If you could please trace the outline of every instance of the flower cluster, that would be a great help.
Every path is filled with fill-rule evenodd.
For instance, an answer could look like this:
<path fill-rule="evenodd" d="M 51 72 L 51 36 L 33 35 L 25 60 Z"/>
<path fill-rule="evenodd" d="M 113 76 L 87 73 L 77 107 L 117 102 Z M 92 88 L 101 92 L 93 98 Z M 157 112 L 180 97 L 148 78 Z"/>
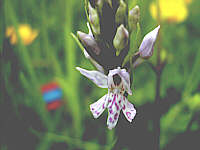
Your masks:
<path fill-rule="evenodd" d="M 132 95 L 131 87 L 131 83 L 132 69 L 142 62 L 143 60 L 147 59 L 152 56 L 155 42 L 160 28 L 160 25 L 146 35 L 143 39 L 140 45 L 136 45 L 134 48 L 130 48 L 131 42 L 140 43 L 139 41 L 140 25 L 139 27 L 140 11 L 139 6 L 136 6 L 129 11 L 127 2 L 123 0 L 109 1 L 111 0 L 90 0 L 88 3 L 86 0 L 86 6 L 87 10 L 86 12 L 88 20 L 87 26 L 88 24 L 89 34 L 78 31 L 77 34 L 79 42 L 83 47 L 83 51 L 86 58 L 90 60 L 92 64 L 96 67 L 98 71 L 94 70 L 90 71 L 77 67 L 77 69 L 80 73 L 88 78 L 94 82 L 98 87 L 103 88 L 108 88 L 108 93 L 101 98 L 96 102 L 90 105 L 90 109 L 94 117 L 94 118 L 98 118 L 103 112 L 107 107 L 108 111 L 108 116 L 107 123 L 109 130 L 115 127 L 117 123 L 120 112 L 122 110 L 126 118 L 131 123 L 137 113 L 133 105 L 129 102 L 127 98 L 128 94 Z M 131 34 L 136 35 L 135 40 L 130 39 Z"/>

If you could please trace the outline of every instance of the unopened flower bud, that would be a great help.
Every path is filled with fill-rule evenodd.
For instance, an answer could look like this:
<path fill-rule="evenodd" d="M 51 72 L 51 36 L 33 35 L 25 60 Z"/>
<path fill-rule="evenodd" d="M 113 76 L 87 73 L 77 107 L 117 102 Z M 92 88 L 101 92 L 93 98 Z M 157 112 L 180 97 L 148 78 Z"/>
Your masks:
<path fill-rule="evenodd" d="M 130 31 L 132 31 L 136 29 L 137 25 L 138 21 L 139 23 L 140 15 L 140 9 L 138 5 L 137 4 L 134 8 L 129 11 L 128 22 L 129 27 Z"/>
<path fill-rule="evenodd" d="M 90 3 L 88 3 L 89 15 L 89 19 L 93 32 L 94 35 L 99 35 L 100 33 L 100 27 L 99 18 L 97 10 L 90 5 Z"/>
<path fill-rule="evenodd" d="M 143 39 L 143 40 L 139 48 L 139 52 L 141 57 L 145 59 L 147 59 L 152 56 L 155 42 L 158 34 L 158 32 L 160 28 L 160 26 L 159 26 L 153 30 L 146 35 L 145 36 Z"/>
<path fill-rule="evenodd" d="M 115 16 L 115 20 L 117 25 L 125 23 L 126 17 L 127 6 L 125 2 L 122 0 L 120 0 L 120 4 L 118 8 Z"/>
<path fill-rule="evenodd" d="M 93 37 L 92 36 L 82 32 L 78 31 L 77 34 L 79 39 L 84 46 L 86 50 L 90 53 L 97 55 L 99 55 L 101 50 L 100 49 L 97 43 Z"/>
<path fill-rule="evenodd" d="M 117 56 L 121 53 L 119 52 L 126 47 L 128 43 L 129 34 L 127 30 L 124 26 L 123 24 L 121 25 L 117 28 L 117 31 L 113 41 L 113 44 L 116 49 L 116 54 Z"/>

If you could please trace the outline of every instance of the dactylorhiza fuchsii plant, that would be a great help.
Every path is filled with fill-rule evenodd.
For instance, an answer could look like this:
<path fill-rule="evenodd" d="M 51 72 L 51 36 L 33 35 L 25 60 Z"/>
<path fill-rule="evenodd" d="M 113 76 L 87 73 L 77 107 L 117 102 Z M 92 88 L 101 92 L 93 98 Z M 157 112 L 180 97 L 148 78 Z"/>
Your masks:
<path fill-rule="evenodd" d="M 116 126 L 121 109 L 122 110 L 126 118 L 131 123 L 136 114 L 136 110 L 133 105 L 128 101 L 127 96 L 132 94 L 131 88 L 132 80 L 132 75 L 133 69 L 137 66 L 144 60 L 150 58 L 153 54 L 154 45 L 160 28 L 160 25 L 144 36 L 144 37 L 141 43 L 141 33 L 139 21 L 140 15 L 140 9 L 137 5 L 129 11 L 128 8 L 128 4 L 126 0 L 91 0 L 89 1 L 85 0 L 85 7 L 86 13 L 88 20 L 87 26 L 88 25 L 89 32 L 88 34 L 78 31 L 77 36 L 73 35 L 73 36 L 83 51 L 86 58 L 89 59 L 97 70 L 88 71 L 79 67 L 75 68 L 83 75 L 90 79 L 100 88 L 108 88 L 108 93 L 101 98 L 96 102 L 90 105 L 90 109 L 95 119 L 98 118 L 107 107 L 108 111 L 107 125 L 110 130 Z M 130 47 L 132 41 L 135 46 Z"/>

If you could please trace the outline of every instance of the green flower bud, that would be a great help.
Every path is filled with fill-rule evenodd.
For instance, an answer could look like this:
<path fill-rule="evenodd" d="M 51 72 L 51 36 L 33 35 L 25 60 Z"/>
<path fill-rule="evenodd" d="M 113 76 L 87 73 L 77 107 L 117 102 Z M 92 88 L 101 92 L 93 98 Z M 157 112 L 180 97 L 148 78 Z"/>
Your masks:
<path fill-rule="evenodd" d="M 92 38 L 94 37 L 90 35 L 82 32 L 80 31 L 78 31 L 77 34 L 79 39 L 84 46 L 84 47 L 89 54 L 95 55 L 99 55 L 101 51 L 101 50 L 98 45 L 94 38 Z"/>
<path fill-rule="evenodd" d="M 120 0 L 120 4 L 118 8 L 115 16 L 115 20 L 117 25 L 122 24 L 124 24 L 126 20 L 126 15 L 127 7 L 126 3 L 122 0 Z"/>
<path fill-rule="evenodd" d="M 138 5 L 137 4 L 134 8 L 129 11 L 128 22 L 130 32 L 131 31 L 136 30 L 137 24 L 139 22 L 140 16 L 140 9 Z"/>
<path fill-rule="evenodd" d="M 100 33 L 100 27 L 99 18 L 97 10 L 93 8 L 90 4 L 91 3 L 88 3 L 89 17 L 89 21 L 91 25 L 92 30 L 94 35 L 99 35 Z"/>
<path fill-rule="evenodd" d="M 123 24 L 121 24 L 117 29 L 117 31 L 113 41 L 113 44 L 116 49 L 116 54 L 117 56 L 121 53 L 119 52 L 126 47 L 128 43 L 129 33 L 126 28 L 125 28 Z"/>

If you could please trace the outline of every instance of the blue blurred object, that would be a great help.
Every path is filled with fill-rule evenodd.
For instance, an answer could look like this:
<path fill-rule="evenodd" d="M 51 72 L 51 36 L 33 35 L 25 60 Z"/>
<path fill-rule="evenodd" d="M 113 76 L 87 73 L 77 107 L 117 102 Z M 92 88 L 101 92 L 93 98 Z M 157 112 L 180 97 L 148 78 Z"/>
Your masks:
<path fill-rule="evenodd" d="M 43 93 L 43 97 L 46 103 L 47 102 L 48 103 L 56 100 L 60 100 L 62 96 L 62 92 L 60 88 L 56 88 L 58 89 L 49 90 L 51 91 L 45 92 Z"/>
<path fill-rule="evenodd" d="M 58 84 L 55 82 L 51 82 L 47 84 L 41 86 L 41 90 L 43 95 L 43 99 L 46 103 L 46 106 L 49 111 L 52 110 L 54 110 L 60 107 L 62 104 L 61 100 L 62 96 L 62 91 Z"/>

